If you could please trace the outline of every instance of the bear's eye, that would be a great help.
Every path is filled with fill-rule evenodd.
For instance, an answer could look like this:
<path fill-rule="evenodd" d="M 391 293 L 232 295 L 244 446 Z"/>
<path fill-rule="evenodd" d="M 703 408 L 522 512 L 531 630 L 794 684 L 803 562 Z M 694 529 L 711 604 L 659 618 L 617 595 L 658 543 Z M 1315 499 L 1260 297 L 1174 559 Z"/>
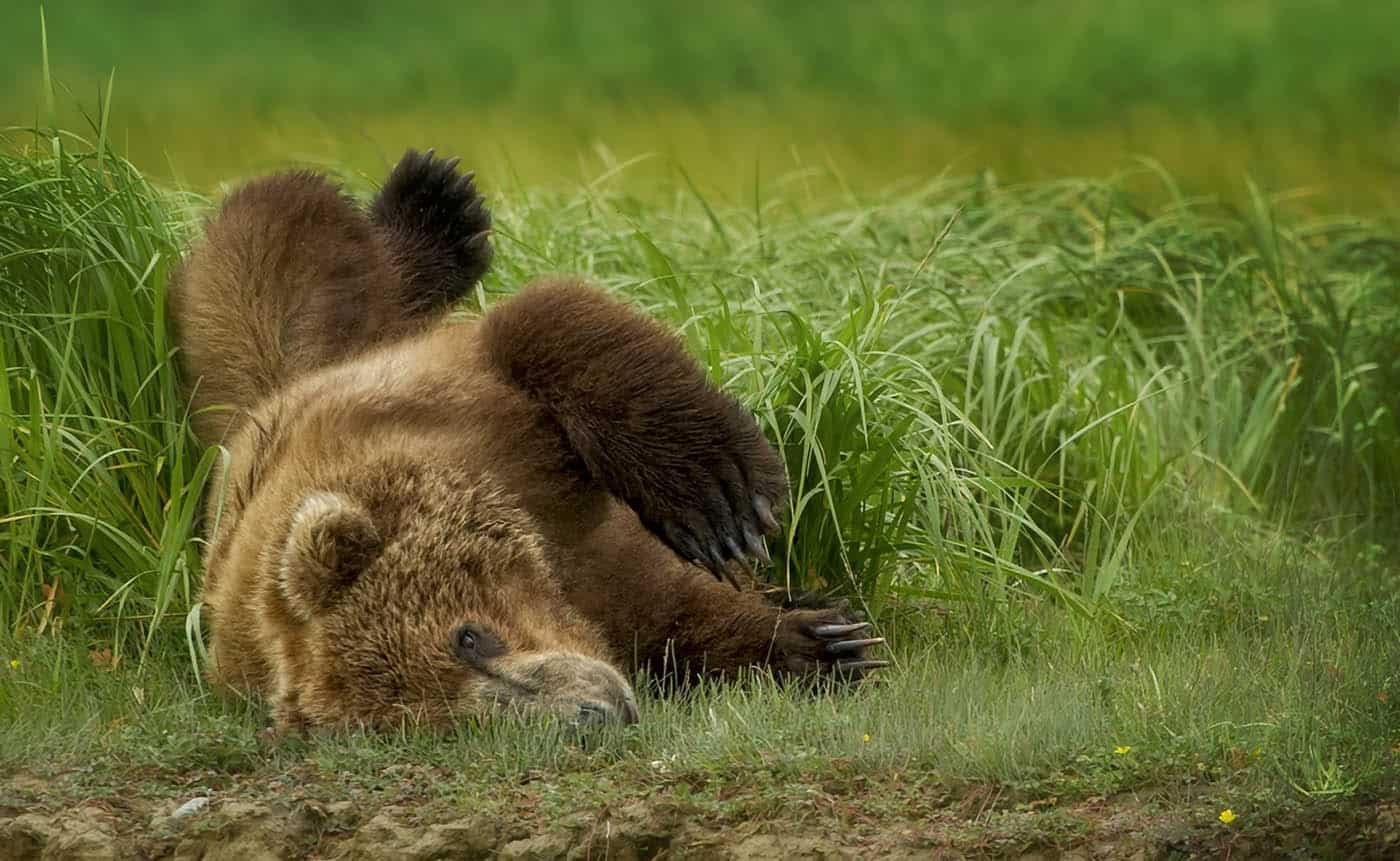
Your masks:
<path fill-rule="evenodd" d="M 481 626 L 473 624 L 467 624 L 458 628 L 454 634 L 453 649 L 459 659 L 468 662 L 475 662 L 499 656 L 506 651 L 502 643 L 488 630 Z"/>
<path fill-rule="evenodd" d="M 476 635 L 469 629 L 463 628 L 458 636 L 458 648 L 461 653 L 474 654 L 476 650 Z"/>

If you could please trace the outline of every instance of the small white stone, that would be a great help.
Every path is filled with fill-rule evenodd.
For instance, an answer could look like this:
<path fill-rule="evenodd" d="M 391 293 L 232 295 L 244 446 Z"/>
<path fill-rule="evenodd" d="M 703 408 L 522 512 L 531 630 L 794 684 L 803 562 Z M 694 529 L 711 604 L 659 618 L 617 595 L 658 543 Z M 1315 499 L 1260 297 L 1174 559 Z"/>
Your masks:
<path fill-rule="evenodd" d="M 193 815 L 203 810 L 210 803 L 210 798 L 205 796 L 201 796 L 190 799 L 171 813 L 171 819 L 179 819 Z"/>

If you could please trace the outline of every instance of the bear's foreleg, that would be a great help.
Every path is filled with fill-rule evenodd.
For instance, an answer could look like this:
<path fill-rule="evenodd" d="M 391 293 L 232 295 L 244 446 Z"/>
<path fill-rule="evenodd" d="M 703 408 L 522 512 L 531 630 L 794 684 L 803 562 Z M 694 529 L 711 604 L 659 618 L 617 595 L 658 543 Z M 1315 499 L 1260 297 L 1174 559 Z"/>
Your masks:
<path fill-rule="evenodd" d="M 630 506 L 648 529 L 685 560 L 697 562 L 720 578 L 731 561 L 765 557 L 761 535 L 774 531 L 787 491 L 784 467 L 752 417 L 739 403 L 712 385 L 672 331 L 601 292 L 573 279 L 549 279 L 537 282 L 490 311 L 483 320 L 483 348 L 488 365 L 551 415 L 590 477 Z"/>
<path fill-rule="evenodd" d="M 671 617 L 668 636 L 650 644 L 650 648 L 634 656 L 653 676 L 691 678 L 703 676 L 731 679 L 748 669 L 769 670 L 781 678 L 857 680 L 872 670 L 886 666 L 889 662 L 870 658 L 870 650 L 884 643 L 883 639 L 869 636 L 870 625 L 849 615 L 844 608 L 788 609 L 772 604 L 760 593 L 735 591 L 713 581 L 689 576 L 653 596 L 657 601 L 670 600 Z"/>
<path fill-rule="evenodd" d="M 619 507 L 587 541 L 563 555 L 561 577 L 568 601 L 604 631 L 617 657 L 635 669 L 644 668 L 654 676 L 672 678 L 718 677 L 730 679 L 746 669 L 770 669 L 780 677 L 832 677 L 854 679 L 887 663 L 869 658 L 869 650 L 884 641 L 869 636 L 869 625 L 842 605 L 787 608 L 777 605 L 759 592 L 738 590 L 698 574 L 697 568 L 682 562 L 642 528 L 633 514 Z"/>

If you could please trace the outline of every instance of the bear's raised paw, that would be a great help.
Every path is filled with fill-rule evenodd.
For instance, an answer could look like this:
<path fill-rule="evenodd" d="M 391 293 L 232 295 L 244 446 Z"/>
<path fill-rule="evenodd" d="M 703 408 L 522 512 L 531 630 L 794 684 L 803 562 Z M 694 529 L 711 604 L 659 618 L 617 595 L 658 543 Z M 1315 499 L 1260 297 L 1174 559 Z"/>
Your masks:
<path fill-rule="evenodd" d="M 432 149 L 422 154 L 410 148 L 396 165 L 371 206 L 371 217 L 386 233 L 391 249 L 412 295 L 408 299 L 425 310 L 436 309 L 456 300 L 486 274 L 494 254 L 490 242 L 491 216 L 470 172 L 462 174 L 457 171 L 458 159 L 438 159 Z"/>

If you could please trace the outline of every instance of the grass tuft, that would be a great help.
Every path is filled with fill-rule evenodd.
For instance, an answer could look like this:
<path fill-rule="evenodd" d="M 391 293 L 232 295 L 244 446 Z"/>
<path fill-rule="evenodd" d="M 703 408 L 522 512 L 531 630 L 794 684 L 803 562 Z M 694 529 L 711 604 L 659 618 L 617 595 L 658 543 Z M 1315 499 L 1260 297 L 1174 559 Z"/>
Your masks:
<path fill-rule="evenodd" d="M 97 623 L 92 630 L 121 648 L 141 641 L 188 609 L 198 584 L 198 554 L 192 540 L 196 515 L 215 452 L 198 453 L 192 446 L 163 310 L 167 276 L 186 240 L 189 218 L 182 199 L 154 189 L 131 165 L 68 134 L 38 134 L 8 141 L 0 157 L 0 358 L 6 370 L 0 401 L 0 555 L 6 575 L 0 586 L 0 626 L 13 633 L 41 632 L 70 618 Z"/>

